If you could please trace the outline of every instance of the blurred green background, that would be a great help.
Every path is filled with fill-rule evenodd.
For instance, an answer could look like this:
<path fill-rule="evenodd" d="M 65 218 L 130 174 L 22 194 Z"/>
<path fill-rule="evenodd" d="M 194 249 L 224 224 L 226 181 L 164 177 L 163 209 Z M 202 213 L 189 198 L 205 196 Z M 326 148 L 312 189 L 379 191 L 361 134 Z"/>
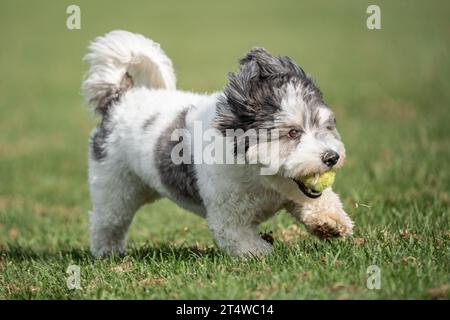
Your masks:
<path fill-rule="evenodd" d="M 361 298 L 448 298 L 450 281 L 449 268 L 450 140 L 449 136 L 450 68 L 450 1 L 116 1 L 21 1 L 1 0 L 0 5 L 0 71 L 0 186 L 0 298 Z M 226 73 L 237 69 L 237 61 L 253 46 L 264 46 L 273 54 L 288 55 L 315 77 L 328 103 L 337 114 L 338 126 L 347 148 L 347 164 L 338 176 L 335 188 L 357 225 L 354 239 L 343 242 L 321 242 L 290 226 L 294 222 L 283 213 L 262 227 L 275 232 L 276 254 L 260 262 L 235 261 L 215 250 L 204 221 L 164 200 L 140 210 L 130 232 L 131 255 L 122 261 L 95 261 L 87 253 L 89 197 L 87 183 L 87 145 L 89 133 L 97 121 L 88 111 L 80 94 L 80 85 L 87 66 L 81 61 L 90 40 L 113 29 L 123 29 L 143 34 L 159 42 L 174 63 L 180 89 L 201 92 L 221 91 L 227 80 Z M 73 292 L 65 288 L 65 270 L 72 261 L 82 266 L 84 290 Z M 385 281 L 381 290 L 366 290 L 365 270 L 372 262 L 381 266 Z M 367 30 L 368 4 L 378 4 L 381 8 L 382 30 Z M 66 9 L 72 3 L 81 7 L 81 30 L 68 30 Z"/>

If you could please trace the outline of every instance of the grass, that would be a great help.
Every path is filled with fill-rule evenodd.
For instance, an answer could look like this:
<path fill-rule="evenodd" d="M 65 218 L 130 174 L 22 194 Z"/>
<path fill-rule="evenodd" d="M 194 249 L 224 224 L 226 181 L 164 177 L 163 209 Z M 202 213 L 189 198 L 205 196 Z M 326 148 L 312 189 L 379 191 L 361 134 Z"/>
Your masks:
<path fill-rule="evenodd" d="M 78 1 L 82 14 L 82 30 L 65 29 L 67 1 L 46 1 L 32 2 L 5 0 L 0 2 L 0 30 L 2 37 L 0 94 L 0 299 L 154 298 L 257 299 L 380 299 L 449 298 L 450 276 L 449 260 L 450 150 L 449 125 L 450 84 L 449 5 L 448 1 L 378 1 L 382 11 L 382 30 L 370 31 L 365 27 L 367 1 L 326 2 L 322 1 L 245 2 L 177 1 L 134 2 Z M 338 125 L 347 147 L 348 160 L 335 185 L 356 225 L 355 237 L 346 241 L 321 241 L 308 235 L 283 212 L 262 226 L 262 231 L 274 231 L 275 254 L 259 260 L 237 260 L 224 255 L 215 248 L 205 222 L 165 200 L 144 208 L 138 214 L 129 233 L 130 254 L 123 259 L 95 260 L 88 253 L 88 220 L 89 200 L 86 165 L 88 136 L 96 121 L 84 108 L 79 89 L 85 66 L 81 61 L 88 42 L 96 36 L 118 28 L 144 33 L 160 42 L 175 63 L 180 88 L 202 92 L 220 90 L 226 82 L 226 72 L 236 69 L 236 62 L 251 46 L 262 45 L 277 54 L 288 54 L 315 76 L 329 104 L 337 113 Z M 82 290 L 68 290 L 66 269 L 71 263 L 80 266 Z M 366 289 L 366 268 L 373 264 L 379 266 L 381 273 L 381 290 Z"/>

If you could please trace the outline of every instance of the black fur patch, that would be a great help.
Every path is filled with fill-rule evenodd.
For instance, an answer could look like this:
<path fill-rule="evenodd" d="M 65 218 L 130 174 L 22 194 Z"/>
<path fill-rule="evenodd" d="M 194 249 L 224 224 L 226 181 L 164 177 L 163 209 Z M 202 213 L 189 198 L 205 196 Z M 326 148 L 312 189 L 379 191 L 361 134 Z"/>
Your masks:
<path fill-rule="evenodd" d="M 311 127 L 319 127 L 320 121 L 320 111 L 318 108 L 314 108 L 310 113 L 309 115 L 309 119 L 306 118 L 306 117 L 302 120 L 304 120 L 303 126 L 306 127 L 306 124 L 307 120 L 309 120 Z"/>
<path fill-rule="evenodd" d="M 109 90 L 102 95 L 94 98 L 91 102 L 96 104 L 96 111 L 103 116 L 106 115 L 110 106 L 120 100 L 120 98 L 124 92 L 125 92 L 133 86 L 133 81 L 131 76 L 127 73 L 125 73 L 118 87 Z"/>
<path fill-rule="evenodd" d="M 158 116 L 158 114 L 154 114 L 151 116 L 146 120 L 144 122 L 142 126 L 142 128 L 144 131 L 148 130 L 149 127 L 152 126 Z"/>
<path fill-rule="evenodd" d="M 240 62 L 240 71 L 229 74 L 229 83 L 224 90 L 224 96 L 219 99 L 215 127 L 225 134 L 225 129 L 243 129 L 243 130 L 263 128 L 262 124 L 273 121 L 275 114 L 280 111 L 282 98 L 284 94 L 282 87 L 289 82 L 302 87 L 303 100 L 308 104 L 314 105 L 322 102 L 322 94 L 308 75 L 288 57 L 278 57 L 270 55 L 264 48 L 253 48 Z"/>
<path fill-rule="evenodd" d="M 180 164 L 175 164 L 171 158 L 171 152 L 174 146 L 183 141 L 181 136 L 178 141 L 171 141 L 171 135 L 174 130 L 179 129 L 184 129 L 186 125 L 186 115 L 189 109 L 187 108 L 179 114 L 171 124 L 161 135 L 158 140 L 155 154 L 155 158 L 161 181 L 164 185 L 175 197 L 185 201 L 189 201 L 196 205 L 202 205 L 203 202 L 199 194 L 197 183 L 197 179 L 192 157 L 191 158 L 191 164 L 182 163 Z"/>
<path fill-rule="evenodd" d="M 91 136 L 91 139 L 90 144 L 93 158 L 98 161 L 101 161 L 106 158 L 107 154 L 106 145 L 106 140 L 109 134 L 110 134 L 110 130 L 106 127 L 105 123 L 105 119 L 103 119 L 101 123 L 94 131 Z"/>
<path fill-rule="evenodd" d="M 113 104 L 119 101 L 124 92 L 133 86 L 133 81 L 130 75 L 127 72 L 123 77 L 118 87 L 107 92 L 103 95 L 95 98 L 92 102 L 97 104 L 95 111 L 102 115 L 102 119 L 101 122 L 91 136 L 91 141 L 90 141 L 93 158 L 98 161 L 101 161 L 105 159 L 107 155 L 106 145 L 106 141 L 112 130 L 110 127 L 109 119 L 110 109 Z"/>

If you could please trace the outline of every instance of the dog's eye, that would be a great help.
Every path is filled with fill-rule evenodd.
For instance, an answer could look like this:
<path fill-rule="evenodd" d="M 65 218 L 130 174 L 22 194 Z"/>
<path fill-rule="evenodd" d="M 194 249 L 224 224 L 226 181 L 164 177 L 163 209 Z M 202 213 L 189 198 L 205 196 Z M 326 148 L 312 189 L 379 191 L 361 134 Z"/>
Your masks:
<path fill-rule="evenodd" d="M 288 132 L 288 136 L 292 139 L 295 139 L 299 137 L 301 134 L 302 133 L 301 130 L 296 129 L 292 129 Z"/>

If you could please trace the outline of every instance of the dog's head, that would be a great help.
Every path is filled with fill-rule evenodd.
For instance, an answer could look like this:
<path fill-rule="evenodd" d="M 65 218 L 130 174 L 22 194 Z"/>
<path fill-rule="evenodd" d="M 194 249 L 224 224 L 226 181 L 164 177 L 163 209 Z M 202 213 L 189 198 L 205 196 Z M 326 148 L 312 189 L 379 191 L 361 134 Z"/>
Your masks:
<path fill-rule="evenodd" d="M 256 159 L 259 164 L 276 168 L 277 175 L 294 181 L 306 196 L 313 198 L 321 195 L 313 190 L 307 190 L 301 182 L 302 178 L 309 175 L 323 172 L 342 166 L 345 156 L 345 149 L 337 130 L 335 117 L 332 111 L 323 101 L 321 92 L 312 79 L 288 57 L 278 57 L 270 55 L 264 48 L 253 48 L 240 62 L 240 71 L 229 74 L 229 83 L 225 88 L 224 93 L 218 104 L 218 114 L 215 126 L 224 133 L 228 129 L 256 130 L 265 129 L 272 133 L 267 141 L 254 144 L 247 144 L 245 150 L 247 159 Z M 267 156 L 267 150 L 272 146 L 274 142 L 278 143 L 278 151 L 276 155 Z"/>

